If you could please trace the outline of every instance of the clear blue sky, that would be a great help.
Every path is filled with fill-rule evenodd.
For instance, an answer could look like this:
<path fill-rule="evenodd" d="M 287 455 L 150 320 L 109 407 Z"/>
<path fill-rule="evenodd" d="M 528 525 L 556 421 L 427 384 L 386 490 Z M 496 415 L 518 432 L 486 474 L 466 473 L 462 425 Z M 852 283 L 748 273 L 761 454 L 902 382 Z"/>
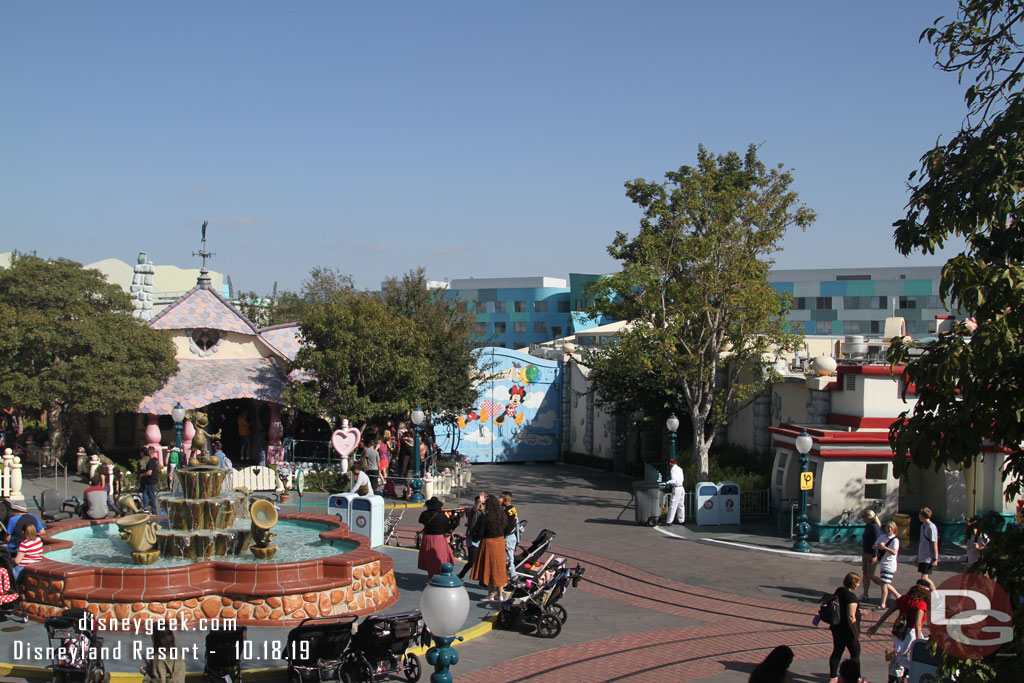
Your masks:
<path fill-rule="evenodd" d="M 624 180 L 662 177 L 665 171 L 693 163 L 699 142 L 718 154 L 762 142 L 761 158 L 792 167 L 801 197 L 820 217 L 808 233 L 792 232 L 776 260 L 779 268 L 887 266 L 909 263 L 892 249 L 892 221 L 903 215 L 907 177 L 926 148 L 955 132 L 963 117 L 962 89 L 954 77 L 934 70 L 932 52 L 917 36 L 938 14 L 952 14 L 955 2 L 905 2 L 212 2 L 11 2 L 0 4 L 0 252 L 15 249 L 89 262 L 112 256 L 131 263 L 139 250 L 148 251 L 156 263 L 195 267 L 201 221 L 209 219 L 213 269 L 230 274 L 239 289 L 296 288 L 313 265 L 336 266 L 366 288 L 422 264 L 431 278 L 551 275 L 615 270 L 605 250 L 616 230 L 635 231 L 639 214 L 623 193 Z M 939 264 L 945 257 L 910 258 L 913 265 Z"/>

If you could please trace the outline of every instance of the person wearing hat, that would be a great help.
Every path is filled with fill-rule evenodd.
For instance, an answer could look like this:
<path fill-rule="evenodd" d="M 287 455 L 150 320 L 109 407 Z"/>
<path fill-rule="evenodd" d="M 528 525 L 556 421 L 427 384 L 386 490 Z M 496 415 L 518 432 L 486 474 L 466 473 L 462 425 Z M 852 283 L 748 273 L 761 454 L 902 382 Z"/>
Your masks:
<path fill-rule="evenodd" d="M 862 537 L 862 591 L 861 600 L 866 603 L 869 597 L 868 593 L 872 583 L 883 585 L 880 579 L 874 575 L 878 565 L 881 553 L 874 547 L 883 541 L 883 532 L 876 514 L 872 508 L 864 511 L 861 518 L 865 525 Z"/>
<path fill-rule="evenodd" d="M 678 524 L 682 525 L 685 521 L 685 503 L 684 474 L 682 469 L 677 463 L 676 458 L 669 458 L 670 467 L 669 478 L 669 482 L 671 486 L 671 497 L 668 511 L 667 524 L 672 524 L 678 514 Z"/>
<path fill-rule="evenodd" d="M 448 518 L 442 509 L 442 502 L 436 496 L 429 499 L 426 503 L 425 509 L 419 517 L 419 521 L 422 525 L 420 545 L 418 560 L 418 568 L 428 573 L 428 580 L 441 571 L 441 564 L 448 563 L 455 564 L 454 555 L 445 536 Z"/>

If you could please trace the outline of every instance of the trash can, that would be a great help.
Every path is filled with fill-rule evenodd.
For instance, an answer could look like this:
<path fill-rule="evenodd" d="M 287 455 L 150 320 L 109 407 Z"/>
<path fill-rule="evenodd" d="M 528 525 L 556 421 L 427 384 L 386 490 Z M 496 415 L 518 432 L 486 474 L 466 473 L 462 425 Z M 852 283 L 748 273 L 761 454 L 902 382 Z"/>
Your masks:
<path fill-rule="evenodd" d="M 370 539 L 370 548 L 383 545 L 383 528 L 385 513 L 385 505 L 383 497 L 375 495 L 358 496 L 350 500 L 351 508 L 349 528 L 352 532 L 365 536 Z"/>
<path fill-rule="evenodd" d="M 902 546 L 909 547 L 910 539 L 910 533 L 911 517 L 909 514 L 901 513 L 893 514 L 893 520 L 896 524 L 897 528 L 897 536 Z"/>
<path fill-rule="evenodd" d="M 695 495 L 696 519 L 698 526 L 713 525 L 721 525 L 721 517 L 718 485 L 713 482 L 700 482 L 696 485 Z"/>
<path fill-rule="evenodd" d="M 635 520 L 638 525 L 656 526 L 661 515 L 661 484 L 653 481 L 635 481 L 632 485 L 635 503 Z"/>
<path fill-rule="evenodd" d="M 720 500 L 720 523 L 724 525 L 740 525 L 740 488 L 735 482 L 721 482 L 719 486 L 718 496 Z"/>
<path fill-rule="evenodd" d="M 359 496 L 355 493 L 341 493 L 329 495 L 327 507 L 328 514 L 336 517 L 345 524 L 350 526 L 351 504 L 353 499 Z"/>

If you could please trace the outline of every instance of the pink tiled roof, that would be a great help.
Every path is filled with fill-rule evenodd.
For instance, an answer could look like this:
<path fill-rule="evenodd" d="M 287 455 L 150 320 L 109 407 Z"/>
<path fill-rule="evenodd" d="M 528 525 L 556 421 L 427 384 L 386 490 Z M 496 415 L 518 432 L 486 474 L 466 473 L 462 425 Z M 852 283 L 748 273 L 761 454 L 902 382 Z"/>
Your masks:
<path fill-rule="evenodd" d="M 228 301 L 212 290 L 195 287 L 161 312 L 149 322 L 149 326 L 157 329 L 178 330 L 197 328 L 208 328 L 250 335 L 255 335 L 257 331 L 254 325 Z"/>
<path fill-rule="evenodd" d="M 289 361 L 293 361 L 301 347 L 300 334 L 298 323 L 288 323 L 260 329 L 258 335 L 277 351 L 283 354 Z"/>
<path fill-rule="evenodd" d="M 275 361 L 267 359 L 184 360 L 178 359 L 179 371 L 151 396 L 144 398 L 140 404 L 137 412 L 147 414 L 170 414 L 176 402 L 180 402 L 185 409 L 198 408 L 224 400 L 239 398 L 251 398 L 280 404 L 284 404 L 283 391 L 290 381 Z"/>

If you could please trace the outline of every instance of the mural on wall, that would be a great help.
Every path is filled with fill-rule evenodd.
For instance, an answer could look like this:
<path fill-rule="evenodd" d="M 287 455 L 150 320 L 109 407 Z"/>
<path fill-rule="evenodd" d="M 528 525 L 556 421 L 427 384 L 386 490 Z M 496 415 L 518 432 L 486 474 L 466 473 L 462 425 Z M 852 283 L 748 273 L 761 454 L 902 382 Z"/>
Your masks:
<path fill-rule="evenodd" d="M 454 449 L 464 454 L 473 462 L 541 461 L 558 459 L 561 416 L 561 374 L 558 362 L 537 358 L 524 353 L 497 347 L 486 347 L 479 350 L 480 365 L 484 374 L 479 386 L 479 399 L 471 410 L 457 418 L 455 425 L 449 429 L 439 427 L 436 432 L 437 441 L 444 451 Z"/>

